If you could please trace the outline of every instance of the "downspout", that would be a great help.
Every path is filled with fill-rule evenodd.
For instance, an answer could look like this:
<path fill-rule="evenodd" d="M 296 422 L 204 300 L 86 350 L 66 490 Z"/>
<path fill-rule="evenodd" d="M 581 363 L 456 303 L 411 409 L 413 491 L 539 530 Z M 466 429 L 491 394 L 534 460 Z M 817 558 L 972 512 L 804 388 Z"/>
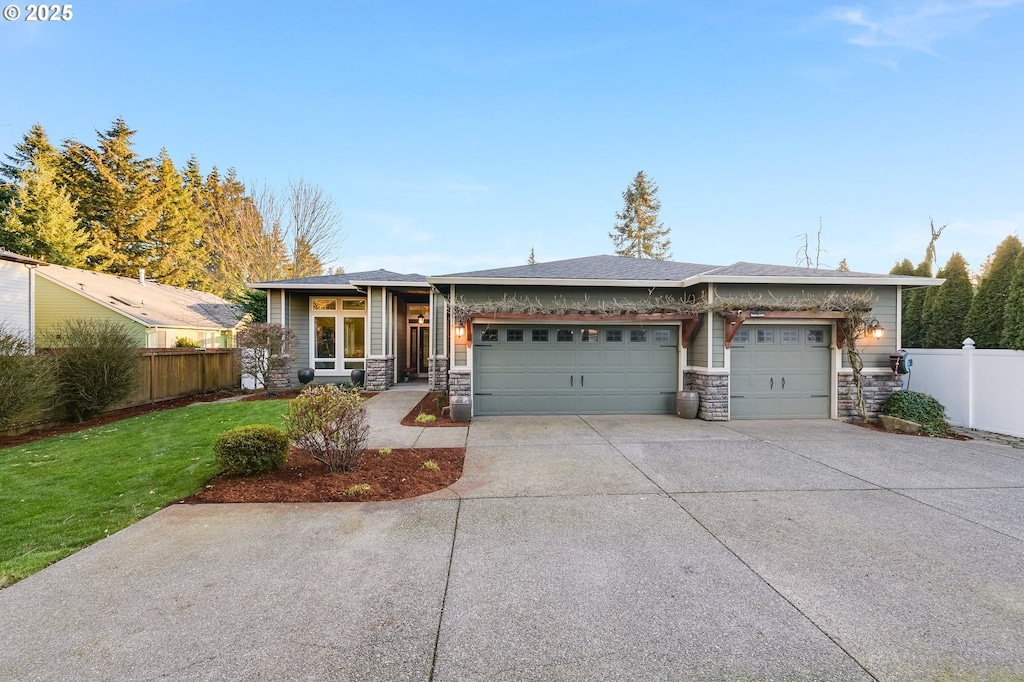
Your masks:
<path fill-rule="evenodd" d="M 35 264 L 25 264 L 29 271 L 29 329 L 28 329 L 31 353 L 35 354 L 36 332 L 36 304 L 35 300 L 36 296 L 35 271 L 39 266 Z"/>

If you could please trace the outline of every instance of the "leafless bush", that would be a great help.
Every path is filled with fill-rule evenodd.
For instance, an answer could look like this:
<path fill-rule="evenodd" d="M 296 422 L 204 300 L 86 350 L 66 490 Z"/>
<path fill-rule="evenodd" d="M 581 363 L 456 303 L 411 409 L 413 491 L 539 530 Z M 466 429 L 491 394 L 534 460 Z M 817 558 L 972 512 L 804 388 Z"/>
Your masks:
<path fill-rule="evenodd" d="M 287 434 L 295 447 L 322 463 L 330 471 L 351 471 L 357 467 L 369 433 L 369 426 L 363 399 L 356 390 L 347 390 L 331 385 L 315 385 L 306 389 L 296 398 L 289 402 L 289 409 L 285 419 Z"/>

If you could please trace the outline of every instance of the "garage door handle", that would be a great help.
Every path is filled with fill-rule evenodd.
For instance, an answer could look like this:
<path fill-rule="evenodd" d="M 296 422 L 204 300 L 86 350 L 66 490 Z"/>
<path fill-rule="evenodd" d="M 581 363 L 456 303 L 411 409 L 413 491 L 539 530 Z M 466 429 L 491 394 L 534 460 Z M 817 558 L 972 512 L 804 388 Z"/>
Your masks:
<path fill-rule="evenodd" d="M 573 386 L 574 384 L 574 375 L 570 375 L 570 385 Z"/>
<path fill-rule="evenodd" d="M 773 390 L 774 388 L 774 377 L 770 378 L 770 390 Z"/>
<path fill-rule="evenodd" d="M 784 391 L 785 385 L 785 379 L 783 376 L 781 383 L 781 387 Z"/>
<path fill-rule="evenodd" d="M 584 375 L 581 374 L 581 387 L 585 386 L 584 385 Z"/>

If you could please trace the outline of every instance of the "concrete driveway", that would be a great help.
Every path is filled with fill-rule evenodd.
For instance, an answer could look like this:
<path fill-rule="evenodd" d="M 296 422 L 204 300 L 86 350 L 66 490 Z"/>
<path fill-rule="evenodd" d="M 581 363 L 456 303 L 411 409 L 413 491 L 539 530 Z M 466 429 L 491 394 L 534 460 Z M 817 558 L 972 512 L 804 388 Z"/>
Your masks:
<path fill-rule="evenodd" d="M 398 503 L 173 506 L 0 593 L 0 680 L 237 680 L 1024 680 L 1024 451 L 979 441 L 959 442 L 883 434 L 831 421 L 705 423 L 666 417 L 476 418 L 469 429 L 465 476 L 448 490 Z"/>

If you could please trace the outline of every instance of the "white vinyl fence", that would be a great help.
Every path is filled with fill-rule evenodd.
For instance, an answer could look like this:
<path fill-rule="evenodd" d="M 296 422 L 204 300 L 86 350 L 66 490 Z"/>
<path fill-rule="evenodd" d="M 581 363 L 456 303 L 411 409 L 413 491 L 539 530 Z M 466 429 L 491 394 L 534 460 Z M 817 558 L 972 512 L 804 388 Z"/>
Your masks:
<path fill-rule="evenodd" d="M 966 339 L 962 349 L 907 349 L 912 358 L 912 374 L 904 378 L 904 386 L 913 390 L 930 394 L 945 406 L 950 423 L 959 426 L 1024 437 L 1024 351 L 984 349 L 975 349 L 972 339 Z"/>

